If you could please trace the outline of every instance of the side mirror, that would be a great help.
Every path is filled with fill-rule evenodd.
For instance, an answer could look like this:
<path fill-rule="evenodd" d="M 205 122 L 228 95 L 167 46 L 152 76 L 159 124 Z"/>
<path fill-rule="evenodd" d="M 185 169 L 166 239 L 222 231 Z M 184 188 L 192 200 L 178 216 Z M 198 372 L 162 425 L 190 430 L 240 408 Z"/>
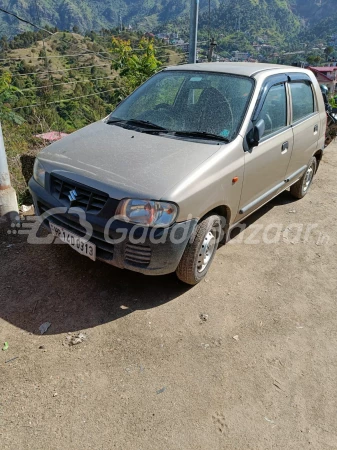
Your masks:
<path fill-rule="evenodd" d="M 261 118 L 249 132 L 247 135 L 247 141 L 250 147 L 251 148 L 259 145 L 259 143 L 263 136 L 265 131 L 265 121 Z"/>

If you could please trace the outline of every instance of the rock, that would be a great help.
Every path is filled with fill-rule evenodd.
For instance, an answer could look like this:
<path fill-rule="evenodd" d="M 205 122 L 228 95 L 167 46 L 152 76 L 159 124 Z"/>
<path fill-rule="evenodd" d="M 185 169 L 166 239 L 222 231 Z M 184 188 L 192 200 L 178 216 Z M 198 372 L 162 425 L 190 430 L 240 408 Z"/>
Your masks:
<path fill-rule="evenodd" d="M 200 319 L 202 323 L 207 321 L 209 317 L 207 314 L 205 314 L 201 313 L 199 316 Z"/>
<path fill-rule="evenodd" d="M 67 338 L 69 346 L 72 346 L 80 344 L 86 340 L 87 338 L 86 334 L 81 332 L 72 336 L 67 336 Z"/>
<path fill-rule="evenodd" d="M 33 205 L 22 205 L 20 209 L 20 213 L 24 216 L 31 216 L 35 215 L 35 210 Z"/>
<path fill-rule="evenodd" d="M 47 322 L 43 323 L 39 328 L 39 332 L 40 330 L 41 335 L 46 333 L 49 328 L 51 325 L 51 323 L 50 322 Z"/>
<path fill-rule="evenodd" d="M 237 341 L 239 340 L 239 336 L 238 335 L 234 335 L 236 336 L 233 336 L 233 339 Z"/>

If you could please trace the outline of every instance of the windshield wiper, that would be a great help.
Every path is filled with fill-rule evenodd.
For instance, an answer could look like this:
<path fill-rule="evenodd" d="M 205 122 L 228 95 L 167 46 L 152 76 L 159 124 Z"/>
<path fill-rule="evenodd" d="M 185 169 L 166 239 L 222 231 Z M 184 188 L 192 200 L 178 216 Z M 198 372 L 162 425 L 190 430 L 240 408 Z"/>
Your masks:
<path fill-rule="evenodd" d="M 164 132 L 170 131 L 165 128 L 156 124 L 152 123 L 153 122 L 137 119 L 114 119 L 112 118 L 105 123 L 110 124 L 124 124 L 139 125 L 143 127 L 148 128 L 155 130 L 162 131 L 166 131 Z"/>
<path fill-rule="evenodd" d="M 215 140 L 223 141 L 224 142 L 228 143 L 231 141 L 227 138 L 216 134 L 200 131 L 174 131 L 173 134 L 177 136 L 195 137 L 199 138 Z"/>
<path fill-rule="evenodd" d="M 202 131 L 180 131 L 170 130 L 163 127 L 159 125 L 152 123 L 152 122 L 139 119 L 124 119 L 112 118 L 105 123 L 110 124 L 124 124 L 139 125 L 142 127 L 146 128 L 147 131 L 159 131 L 167 133 L 178 136 L 195 137 L 199 138 L 206 139 L 216 140 L 228 143 L 231 141 L 228 138 L 215 134 Z"/>

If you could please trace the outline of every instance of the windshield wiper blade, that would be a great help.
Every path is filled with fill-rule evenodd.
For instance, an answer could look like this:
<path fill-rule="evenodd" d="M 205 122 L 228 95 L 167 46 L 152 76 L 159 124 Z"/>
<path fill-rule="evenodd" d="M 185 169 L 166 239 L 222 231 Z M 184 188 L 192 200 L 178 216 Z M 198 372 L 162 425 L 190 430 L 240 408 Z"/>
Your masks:
<path fill-rule="evenodd" d="M 156 124 L 152 123 L 153 122 L 137 119 L 114 119 L 112 118 L 105 123 L 110 124 L 117 124 L 121 123 L 126 124 L 131 124 L 138 125 L 160 131 L 170 131 L 165 128 Z"/>
<path fill-rule="evenodd" d="M 174 131 L 173 134 L 179 136 L 194 137 L 198 137 L 206 139 L 219 140 L 228 143 L 231 141 L 229 139 L 223 136 L 211 133 L 199 131 Z"/>
<path fill-rule="evenodd" d="M 138 124 L 144 126 L 148 126 L 146 127 L 152 128 L 163 131 L 170 131 L 166 129 L 166 128 L 159 125 L 153 123 L 149 121 L 135 119 L 131 119 L 126 122 L 132 123 L 137 125 Z"/>

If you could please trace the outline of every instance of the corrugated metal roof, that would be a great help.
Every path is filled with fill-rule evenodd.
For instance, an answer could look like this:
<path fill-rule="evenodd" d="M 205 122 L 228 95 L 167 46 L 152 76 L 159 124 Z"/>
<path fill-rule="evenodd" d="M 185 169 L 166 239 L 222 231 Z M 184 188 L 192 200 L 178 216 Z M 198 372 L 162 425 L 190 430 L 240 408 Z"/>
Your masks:
<path fill-rule="evenodd" d="M 310 66 L 310 69 L 313 69 L 320 72 L 329 72 L 337 70 L 337 67 L 335 66 L 316 67 L 314 67 Z"/>
<path fill-rule="evenodd" d="M 63 138 L 64 137 L 68 136 L 68 134 L 54 131 L 50 131 L 52 132 L 49 132 L 37 135 L 35 137 L 39 138 L 52 142 L 57 141 Z"/>

